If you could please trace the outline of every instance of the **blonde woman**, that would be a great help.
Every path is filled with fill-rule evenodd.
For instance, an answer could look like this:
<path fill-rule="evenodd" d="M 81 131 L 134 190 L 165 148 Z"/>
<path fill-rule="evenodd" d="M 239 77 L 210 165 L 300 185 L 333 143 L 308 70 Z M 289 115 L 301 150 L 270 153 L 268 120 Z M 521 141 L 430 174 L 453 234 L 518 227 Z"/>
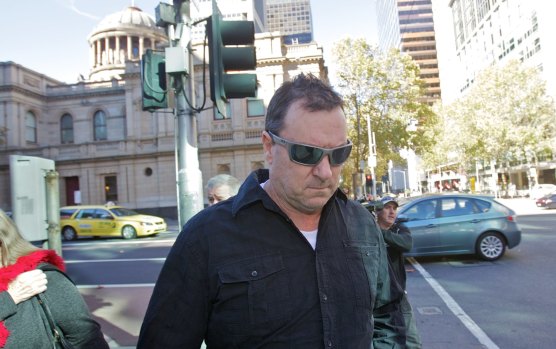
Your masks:
<path fill-rule="evenodd" d="M 4 212 L 0 209 L 0 348 L 53 348 L 54 338 L 49 329 L 48 321 L 35 295 L 42 293 L 57 325 L 69 343 L 76 348 L 108 348 L 98 323 L 93 320 L 85 303 L 74 284 L 61 271 L 65 270 L 64 262 L 54 251 L 37 248 L 24 239 L 13 222 Z M 40 271 L 39 266 L 45 268 L 46 272 Z"/>

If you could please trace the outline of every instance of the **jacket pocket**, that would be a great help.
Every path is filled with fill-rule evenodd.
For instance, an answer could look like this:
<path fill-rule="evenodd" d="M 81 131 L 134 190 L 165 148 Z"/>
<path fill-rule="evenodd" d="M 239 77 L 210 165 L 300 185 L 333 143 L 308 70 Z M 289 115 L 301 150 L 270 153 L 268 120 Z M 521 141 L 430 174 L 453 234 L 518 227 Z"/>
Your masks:
<path fill-rule="evenodd" d="M 221 267 L 218 272 L 220 284 L 219 295 L 217 300 L 220 304 L 222 310 L 231 316 L 230 321 L 235 322 L 239 319 L 248 319 L 248 323 L 252 325 L 258 325 L 290 317 L 290 295 L 287 275 L 281 254 L 273 254 L 264 256 L 255 257 L 232 264 Z"/>
<path fill-rule="evenodd" d="M 343 242 L 344 247 L 348 261 L 348 269 L 350 273 L 354 289 L 356 302 L 357 305 L 372 310 L 373 305 L 377 290 L 378 271 L 379 261 L 379 248 L 377 243 L 373 243 L 366 241 L 361 241 L 354 240 Z"/>

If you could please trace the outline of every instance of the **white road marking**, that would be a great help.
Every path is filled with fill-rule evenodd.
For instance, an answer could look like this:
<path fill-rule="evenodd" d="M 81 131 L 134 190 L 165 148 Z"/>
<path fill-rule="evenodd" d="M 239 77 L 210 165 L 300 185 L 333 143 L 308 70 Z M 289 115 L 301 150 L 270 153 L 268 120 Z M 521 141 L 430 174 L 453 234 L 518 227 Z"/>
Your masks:
<path fill-rule="evenodd" d="M 157 261 L 162 261 L 162 262 L 166 260 L 166 258 L 141 258 L 125 259 L 121 258 L 123 259 L 109 259 L 87 260 L 67 260 L 66 259 L 65 264 L 86 263 L 98 263 L 117 262 L 134 262 Z"/>
<path fill-rule="evenodd" d="M 91 285 L 77 285 L 75 286 L 79 289 L 94 289 L 113 288 L 136 288 L 149 287 L 153 287 L 156 285 L 153 283 L 143 283 L 141 284 L 113 284 Z"/>
<path fill-rule="evenodd" d="M 500 349 L 484 332 L 463 310 L 457 303 L 439 283 L 412 257 L 409 257 L 408 260 L 413 266 L 418 271 L 445 303 L 452 312 L 463 324 L 478 340 L 487 349 Z"/>
<path fill-rule="evenodd" d="M 173 244 L 175 242 L 175 238 L 166 238 L 168 239 L 152 240 L 115 240 L 115 239 L 103 241 L 79 242 L 64 242 L 62 246 L 64 250 L 65 249 L 71 249 L 75 247 L 80 247 L 91 246 L 96 247 L 109 245 L 132 244 L 150 244 L 165 243 L 169 243 Z"/>

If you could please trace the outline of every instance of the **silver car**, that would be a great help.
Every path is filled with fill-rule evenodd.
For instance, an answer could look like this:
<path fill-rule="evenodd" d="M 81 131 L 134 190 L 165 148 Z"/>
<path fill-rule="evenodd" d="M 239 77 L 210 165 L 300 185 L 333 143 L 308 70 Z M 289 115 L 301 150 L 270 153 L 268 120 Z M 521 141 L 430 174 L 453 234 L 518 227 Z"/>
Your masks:
<path fill-rule="evenodd" d="M 503 256 L 507 248 L 511 249 L 519 244 L 521 240 L 521 231 L 516 221 L 516 215 L 514 211 L 498 202 L 491 197 L 475 195 L 459 194 L 451 194 L 449 195 L 434 195 L 412 198 L 408 201 L 402 202 L 398 210 L 398 221 L 403 223 L 410 229 L 413 239 L 413 248 L 405 256 L 423 256 L 469 254 L 475 254 L 482 259 L 490 261 L 496 260 Z"/>

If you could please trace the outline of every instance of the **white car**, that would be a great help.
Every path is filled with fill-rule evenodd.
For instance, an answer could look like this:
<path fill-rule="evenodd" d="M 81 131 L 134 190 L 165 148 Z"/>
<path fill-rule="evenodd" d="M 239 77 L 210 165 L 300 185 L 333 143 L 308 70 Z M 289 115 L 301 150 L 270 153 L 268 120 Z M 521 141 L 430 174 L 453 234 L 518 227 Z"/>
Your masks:
<path fill-rule="evenodd" d="M 536 200 L 555 191 L 556 191 L 556 185 L 552 184 L 536 184 L 530 191 L 530 198 Z"/>

